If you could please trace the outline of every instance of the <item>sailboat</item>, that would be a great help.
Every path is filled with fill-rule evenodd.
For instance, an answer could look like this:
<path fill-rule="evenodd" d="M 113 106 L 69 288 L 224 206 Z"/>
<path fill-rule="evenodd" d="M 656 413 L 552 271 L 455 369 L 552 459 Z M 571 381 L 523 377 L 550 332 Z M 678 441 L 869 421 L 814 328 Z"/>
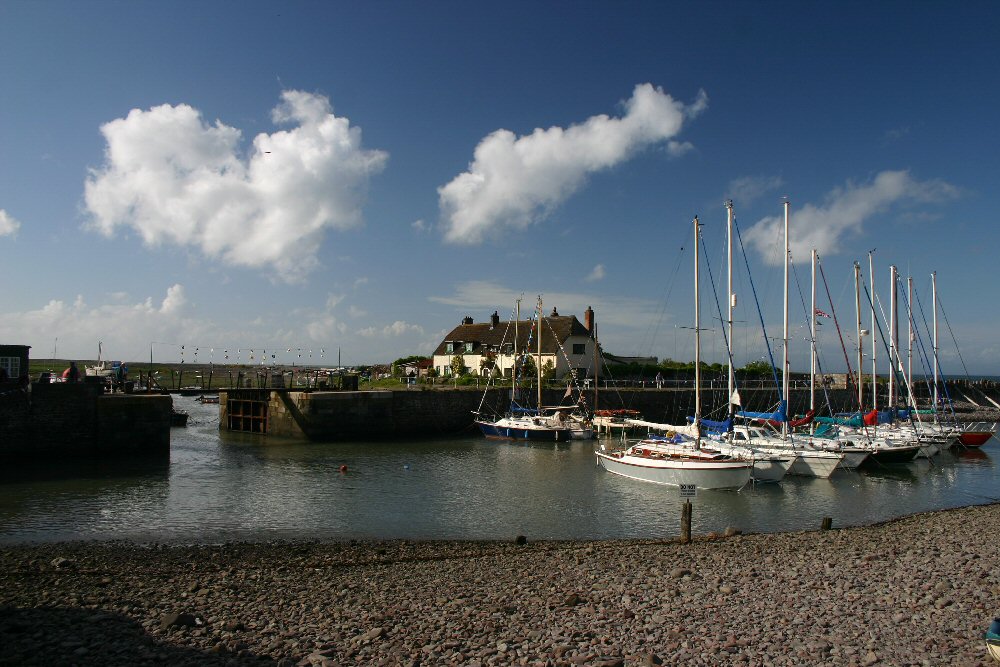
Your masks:
<path fill-rule="evenodd" d="M 878 433 L 877 426 L 880 420 L 877 402 L 876 334 L 878 326 L 874 308 L 874 300 L 869 296 L 872 306 L 872 322 L 870 331 L 862 329 L 861 308 L 861 265 L 855 261 L 854 268 L 857 343 L 857 397 L 858 413 L 847 417 L 818 419 L 818 421 L 837 426 L 842 440 L 852 440 L 855 445 L 867 449 L 870 453 L 864 463 L 868 466 L 879 466 L 909 462 L 913 460 L 920 451 L 920 443 L 916 442 L 902 441 L 898 438 L 886 437 L 886 428 Z M 863 361 L 863 338 L 870 335 L 872 339 L 872 411 L 862 414 L 864 404 Z M 869 253 L 870 271 L 873 265 L 873 256 Z"/>
<path fill-rule="evenodd" d="M 958 435 L 958 444 L 965 447 L 979 447 L 986 443 L 995 433 L 997 426 L 983 423 L 966 425 Z M 939 383 L 938 342 L 938 327 L 937 318 L 938 304 L 936 270 L 932 275 L 933 325 L 933 351 L 934 385 L 933 389 L 934 409 L 937 410 L 939 405 L 938 389 Z"/>
<path fill-rule="evenodd" d="M 724 454 L 737 455 L 744 455 L 748 450 L 753 460 L 752 480 L 756 483 L 765 482 L 780 482 L 789 471 L 798 455 L 794 452 L 774 453 L 755 448 L 750 440 L 742 433 L 738 433 L 733 430 L 734 408 L 741 403 L 737 389 L 732 352 L 733 330 L 733 313 L 736 297 L 733 287 L 733 239 L 734 209 L 732 200 L 726 200 L 725 205 L 727 213 L 727 311 L 725 339 L 728 359 L 727 406 L 727 419 L 723 422 L 710 422 L 704 419 L 702 423 L 708 427 L 713 446 Z"/>
<path fill-rule="evenodd" d="M 476 412 L 474 421 L 484 436 L 493 439 L 542 441 L 551 442 L 567 441 L 573 438 L 573 432 L 578 426 L 563 412 L 545 415 L 537 408 L 523 407 L 517 404 L 518 376 L 517 362 L 512 370 L 512 380 L 510 410 L 506 415 L 498 418 L 492 418 Z M 542 301 L 540 295 L 538 299 L 537 316 L 538 361 L 535 365 L 537 372 L 537 406 L 541 405 L 542 390 L 541 375 L 541 345 Z M 516 305 L 514 343 L 514 359 L 518 360 L 517 347 L 517 328 L 520 315 L 520 299 Z"/>
<path fill-rule="evenodd" d="M 784 277 L 782 389 L 778 409 L 772 413 L 740 411 L 737 415 L 750 420 L 762 421 L 766 424 L 778 423 L 781 433 L 771 433 L 759 426 L 745 425 L 734 426 L 734 437 L 737 442 L 746 442 L 756 448 L 772 454 L 796 454 L 789 474 L 827 478 L 841 465 L 845 457 L 843 453 L 815 447 L 804 440 L 796 440 L 788 420 L 788 405 L 790 392 L 789 329 L 788 297 L 789 293 L 789 238 L 790 202 L 784 201 Z"/>
<path fill-rule="evenodd" d="M 672 486 L 691 485 L 703 489 L 740 489 L 750 481 L 753 464 L 752 457 L 744 458 L 724 454 L 716 449 L 702 448 L 701 425 L 700 318 L 699 281 L 699 223 L 697 215 L 694 219 L 695 268 L 694 273 L 695 295 L 695 414 L 693 423 L 682 425 L 650 424 L 665 431 L 664 437 L 651 436 L 634 443 L 622 450 L 608 451 L 603 444 L 596 453 L 597 464 L 613 474 L 648 482 Z"/>

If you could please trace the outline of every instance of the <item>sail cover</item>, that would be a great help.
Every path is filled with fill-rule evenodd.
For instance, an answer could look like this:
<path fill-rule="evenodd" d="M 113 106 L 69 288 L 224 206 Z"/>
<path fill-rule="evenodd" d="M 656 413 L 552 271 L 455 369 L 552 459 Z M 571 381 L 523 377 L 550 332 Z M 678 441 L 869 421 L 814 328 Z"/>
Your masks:
<path fill-rule="evenodd" d="M 807 425 L 812 422 L 815 416 L 815 411 L 810 409 L 805 416 L 799 419 L 789 420 L 788 424 L 790 428 L 793 428 Z M 773 426 L 779 426 L 782 422 L 778 420 L 768 419 L 767 422 Z"/>
<path fill-rule="evenodd" d="M 863 419 L 859 414 L 852 417 L 843 417 L 839 418 L 835 417 L 815 417 L 814 421 L 823 424 L 832 424 L 849 426 L 854 427 L 861 427 L 865 425 Z"/>
<path fill-rule="evenodd" d="M 728 419 L 725 421 L 717 421 L 702 419 L 701 422 L 704 427 L 711 430 L 725 432 L 731 431 L 733 423 L 732 419 Z"/>
<path fill-rule="evenodd" d="M 632 419 L 625 419 L 625 423 L 629 425 L 644 427 L 654 431 L 670 431 L 694 438 L 700 437 L 697 425 L 693 424 L 678 425 L 650 422 L 642 420 Z"/>
<path fill-rule="evenodd" d="M 744 411 L 740 411 L 736 413 L 739 416 L 748 419 L 754 419 L 780 423 L 787 421 L 787 401 L 781 401 L 777 410 L 771 413 Z"/>

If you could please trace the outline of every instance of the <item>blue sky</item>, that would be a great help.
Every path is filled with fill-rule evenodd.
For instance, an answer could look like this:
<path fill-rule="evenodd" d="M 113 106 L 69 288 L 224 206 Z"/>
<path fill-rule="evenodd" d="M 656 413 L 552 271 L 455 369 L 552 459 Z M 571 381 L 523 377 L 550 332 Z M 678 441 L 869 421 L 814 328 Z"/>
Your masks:
<path fill-rule="evenodd" d="M 0 342 L 32 345 L 33 357 L 95 357 L 99 340 L 112 358 L 180 360 L 218 362 L 266 358 L 288 363 L 369 363 L 429 352 L 467 314 L 482 322 L 495 310 L 507 318 L 518 295 L 580 317 L 592 305 L 605 349 L 621 354 L 691 359 L 693 322 L 691 218 L 700 215 L 711 271 L 721 281 L 726 198 L 732 198 L 771 337 L 781 334 L 780 237 L 774 231 L 785 195 L 792 202 L 793 262 L 808 299 L 809 251 L 817 247 L 849 346 L 854 344 L 853 263 L 874 254 L 877 292 L 888 308 L 889 264 L 911 276 L 929 322 L 931 271 L 937 271 L 941 301 L 969 372 L 1000 374 L 997 309 L 992 306 L 994 249 L 1000 246 L 992 199 L 998 177 L 997 81 L 1000 10 L 995 3 L 601 2 L 504 3 L 6 2 L 0 3 L 0 286 Z M 737 365 L 765 354 L 745 270 L 737 279 Z M 792 366 L 806 369 L 803 308 L 794 291 Z M 826 322 L 820 343 L 826 369 L 843 370 L 839 342 Z M 947 373 L 964 372 L 942 320 L 940 357 Z M 723 360 L 717 323 L 704 344 L 706 358 Z M 702 310 L 711 328 L 715 304 L 706 298 Z"/>

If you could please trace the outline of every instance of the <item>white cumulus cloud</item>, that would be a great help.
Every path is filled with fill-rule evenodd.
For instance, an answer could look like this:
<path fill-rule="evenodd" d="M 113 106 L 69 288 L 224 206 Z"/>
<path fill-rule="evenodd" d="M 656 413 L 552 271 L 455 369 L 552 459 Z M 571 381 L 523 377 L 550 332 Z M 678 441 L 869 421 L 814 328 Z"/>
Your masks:
<path fill-rule="evenodd" d="M 99 341 L 103 341 L 105 354 L 109 358 L 138 360 L 148 358 L 150 341 L 172 340 L 182 336 L 201 337 L 209 327 L 186 316 L 187 305 L 183 285 L 175 284 L 168 288 L 163 299 L 157 304 L 151 296 L 135 302 L 119 294 L 110 295 L 111 302 L 90 306 L 80 294 L 70 302 L 59 299 L 52 299 L 39 309 L 0 314 L 0 340 L 10 340 L 31 345 L 36 348 L 33 356 L 48 357 L 57 338 L 59 356 L 65 358 L 96 358 Z"/>
<path fill-rule="evenodd" d="M 7 235 L 14 236 L 22 224 L 3 209 L 0 209 L 0 237 Z"/>
<path fill-rule="evenodd" d="M 675 137 L 681 130 L 685 119 L 695 116 L 707 107 L 707 97 L 702 90 L 694 104 L 685 105 L 649 83 L 635 86 L 632 97 L 624 103 L 625 114 L 621 117 L 593 116 L 582 123 L 565 128 L 536 129 L 532 134 L 519 137 L 507 130 L 497 130 L 480 141 L 469 169 L 438 190 L 446 242 L 474 244 L 506 227 L 521 229 L 539 220 L 580 188 L 588 175 L 621 163 L 646 147 Z M 670 154 L 677 155 L 690 149 L 690 144 L 673 142 L 667 145 Z"/>
<path fill-rule="evenodd" d="M 606 274 L 605 267 L 601 264 L 597 264 L 590 273 L 585 279 L 586 281 L 591 282 L 602 280 Z"/>
<path fill-rule="evenodd" d="M 837 254 L 845 241 L 862 233 L 865 221 L 894 205 L 902 202 L 929 203 L 944 201 L 958 196 L 957 188 L 940 180 L 918 181 L 906 171 L 885 171 L 876 175 L 871 182 L 861 185 L 850 183 L 829 193 L 822 205 L 806 204 L 798 209 L 792 202 L 790 216 L 790 244 L 793 257 L 806 258 L 814 247 L 821 254 Z M 762 218 L 744 234 L 749 243 L 770 261 L 782 262 L 781 253 L 772 252 L 775 244 L 781 242 L 783 233 L 783 215 Z"/>
<path fill-rule="evenodd" d="M 281 103 L 272 112 L 273 122 L 289 128 L 256 135 L 249 155 L 241 155 L 241 131 L 217 121 L 207 125 L 198 110 L 185 104 L 156 106 L 148 110 L 133 109 L 127 116 L 105 123 L 100 129 L 107 142 L 104 166 L 90 172 L 85 187 L 85 202 L 93 227 L 110 237 L 119 228 L 133 228 L 149 246 L 166 243 L 195 247 L 206 256 L 238 267 L 272 267 L 282 280 L 299 281 L 318 264 L 316 253 L 326 229 L 347 229 L 362 224 L 361 210 L 370 177 L 383 169 L 388 157 L 386 152 L 361 148 L 361 131 L 346 118 L 334 116 L 327 97 L 300 91 L 283 91 Z"/>
<path fill-rule="evenodd" d="M 385 326 L 380 329 L 373 327 L 368 327 L 358 331 L 358 335 L 366 338 L 370 338 L 380 336 L 384 338 L 392 338 L 399 337 L 411 334 L 424 335 L 424 330 L 420 325 L 410 324 L 403 321 L 396 321 L 391 324 Z"/>

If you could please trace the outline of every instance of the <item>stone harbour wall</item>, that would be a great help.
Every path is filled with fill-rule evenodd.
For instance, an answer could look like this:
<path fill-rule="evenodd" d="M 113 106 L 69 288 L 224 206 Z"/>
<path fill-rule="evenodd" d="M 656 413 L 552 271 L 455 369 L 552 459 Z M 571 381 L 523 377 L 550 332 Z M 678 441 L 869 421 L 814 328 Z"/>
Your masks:
<path fill-rule="evenodd" d="M 165 395 L 142 395 L 104 394 L 102 383 L 82 383 L 32 384 L 31 389 L 5 393 L 0 399 L 0 460 L 43 460 L 51 456 L 93 456 L 113 454 L 161 454 L 169 452 L 172 399 Z"/>
<path fill-rule="evenodd" d="M 324 440 L 384 439 L 445 436 L 476 432 L 473 414 L 480 411 L 485 414 L 502 413 L 509 409 L 510 389 L 478 390 L 474 388 L 425 388 L 417 387 L 395 390 L 308 392 L 256 390 L 235 390 L 220 393 L 220 424 L 227 429 L 226 397 L 254 398 L 267 404 L 268 419 L 266 434 Z M 695 395 L 693 389 L 620 388 L 601 390 L 596 398 L 598 409 L 630 409 L 639 411 L 646 420 L 682 425 L 695 412 Z M 955 402 L 956 417 L 961 421 L 1000 421 L 1000 412 L 979 395 L 978 406 L 960 399 Z M 701 393 L 701 413 L 704 418 L 722 420 L 726 415 L 728 396 L 725 388 L 706 388 Z M 743 389 L 740 393 L 744 405 L 753 410 L 769 411 L 776 409 L 777 397 L 773 389 Z M 856 400 L 847 389 L 829 389 L 826 393 L 818 392 L 816 400 L 823 412 L 827 399 L 834 409 L 848 409 Z M 803 414 L 809 409 L 809 392 L 806 387 L 791 391 L 790 414 Z M 543 390 L 543 405 L 550 406 L 569 403 L 564 389 Z M 522 404 L 535 405 L 534 390 L 524 390 Z M 583 392 L 588 409 L 594 408 L 594 391 Z"/>

